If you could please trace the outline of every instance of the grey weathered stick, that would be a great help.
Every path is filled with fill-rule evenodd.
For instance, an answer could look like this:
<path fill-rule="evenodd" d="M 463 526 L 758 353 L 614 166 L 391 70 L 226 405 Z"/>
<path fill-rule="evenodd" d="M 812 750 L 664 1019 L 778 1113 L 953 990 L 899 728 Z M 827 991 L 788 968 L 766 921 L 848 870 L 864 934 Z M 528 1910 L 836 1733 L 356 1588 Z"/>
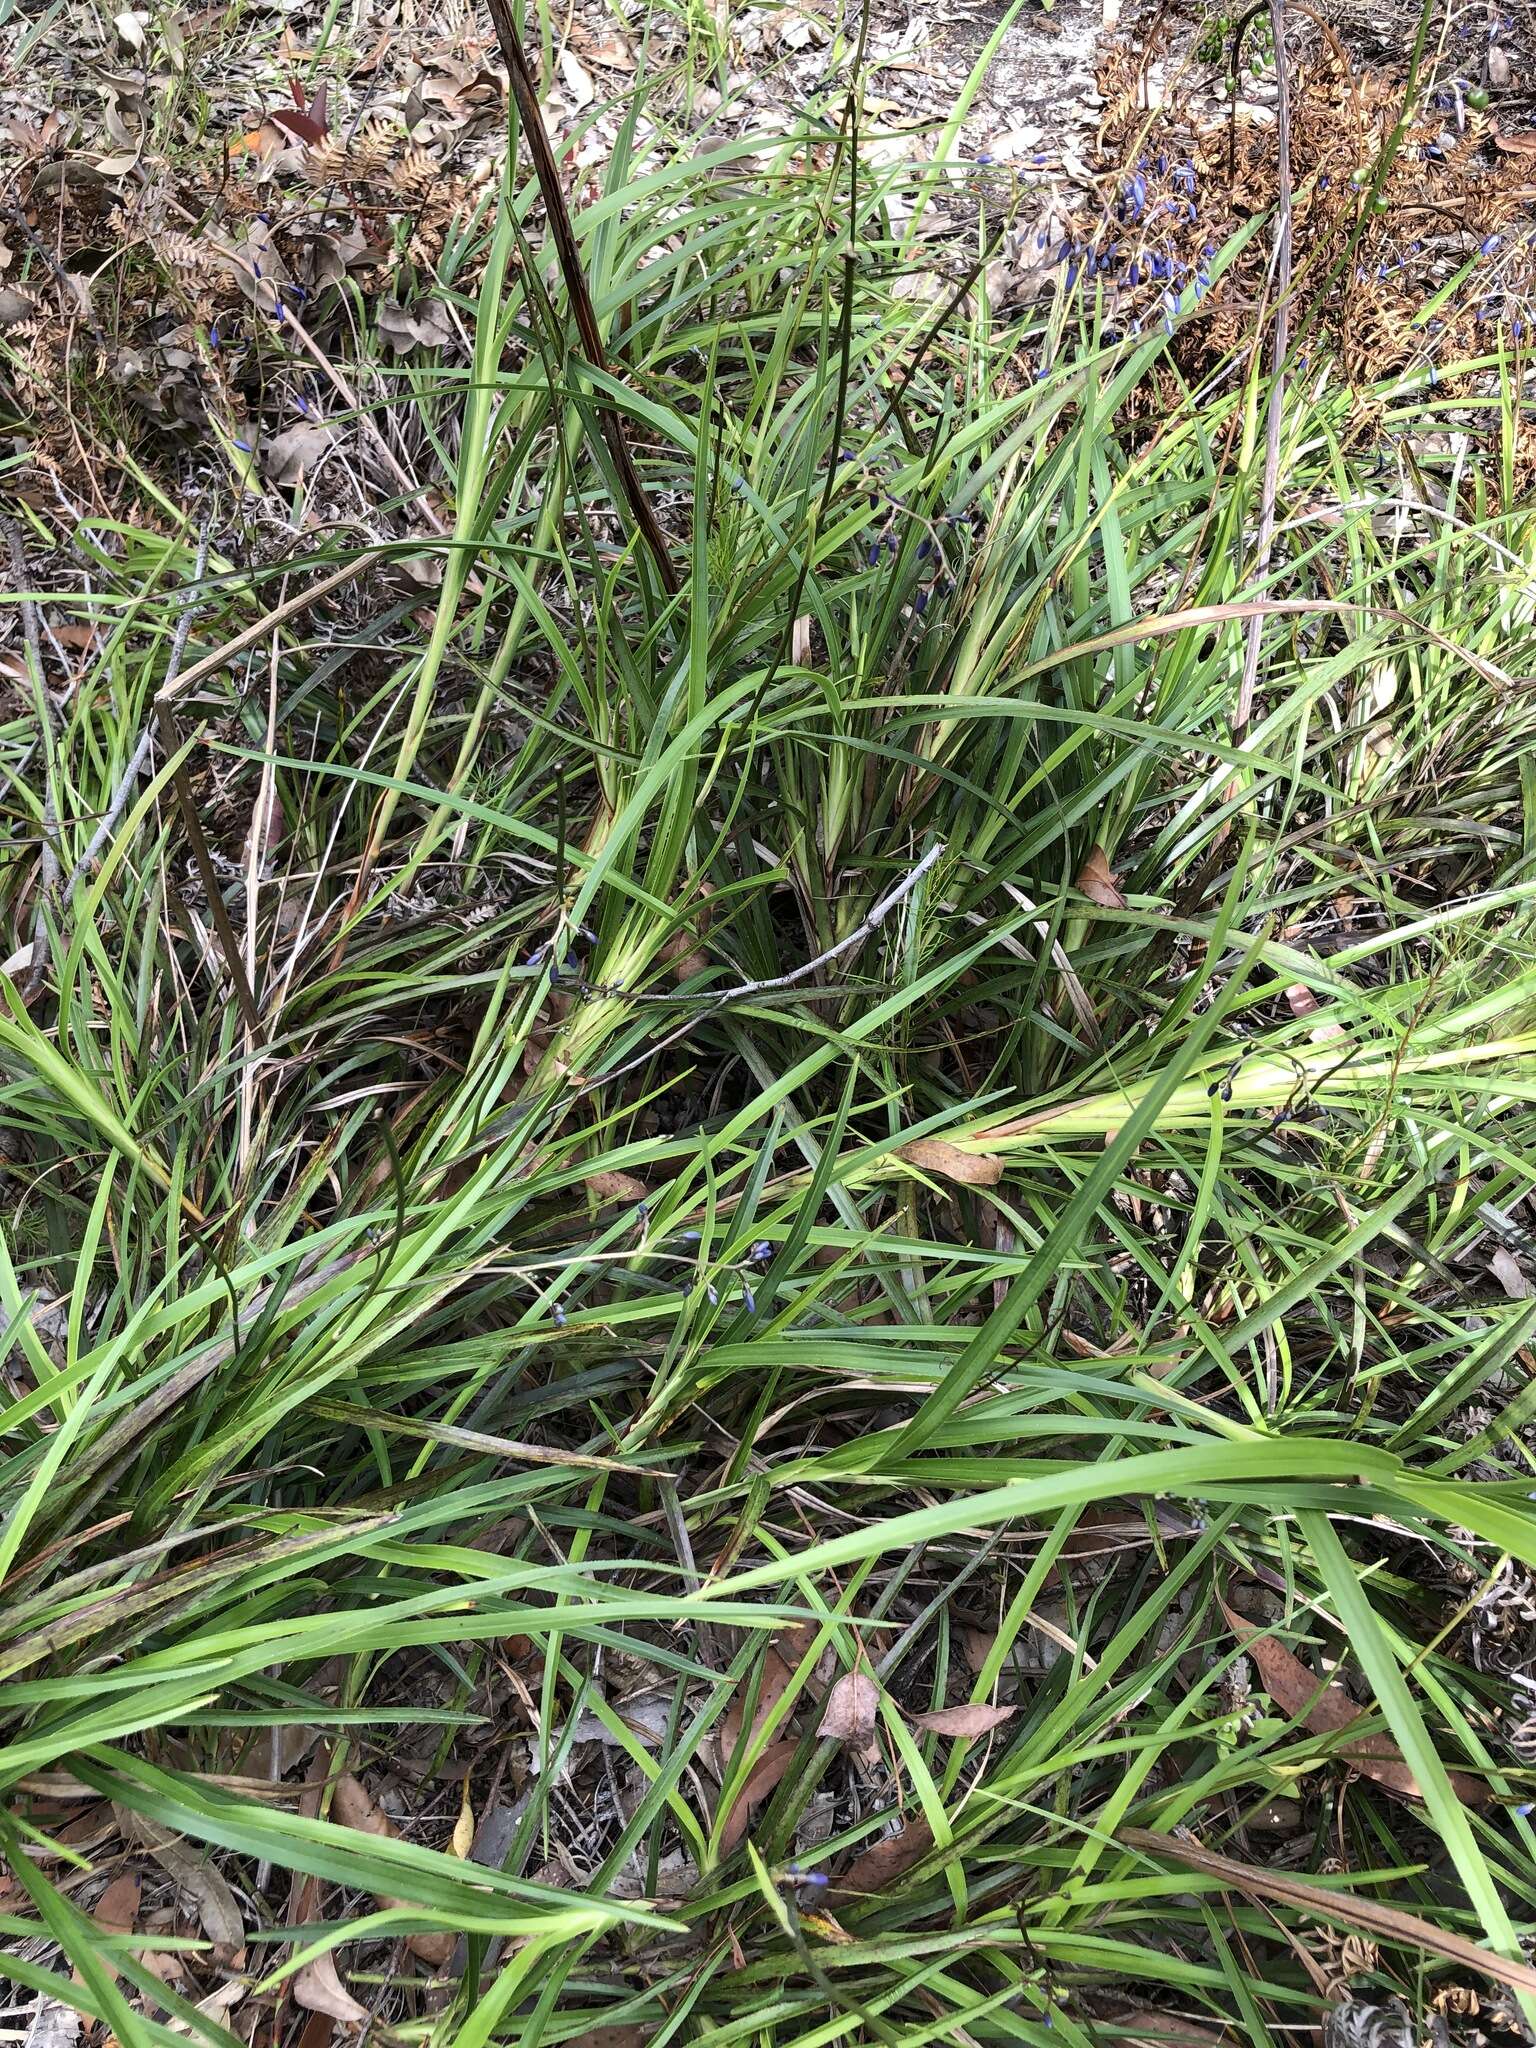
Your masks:
<path fill-rule="evenodd" d="M 635 1002 L 666 1005 L 697 1004 L 708 1009 L 764 993 L 790 988 L 862 942 L 905 898 L 945 852 L 945 842 L 939 840 L 892 890 L 875 904 L 852 932 L 839 942 L 784 975 L 736 984 L 721 990 L 692 995 L 684 994 L 650 995 L 597 984 L 580 984 L 586 993 L 606 997 L 622 997 Z"/>
<path fill-rule="evenodd" d="M 1277 148 L 1278 154 L 1275 261 L 1276 297 L 1271 379 L 1266 420 L 1266 446 L 1255 557 L 1256 578 L 1261 580 L 1267 571 L 1274 533 L 1284 393 L 1284 365 L 1289 343 L 1290 293 L 1292 269 L 1292 210 L 1285 0 L 1270 0 L 1277 94 Z M 1233 746 L 1245 745 L 1251 723 L 1263 619 L 1257 615 L 1250 618 L 1239 695 L 1232 726 Z"/>

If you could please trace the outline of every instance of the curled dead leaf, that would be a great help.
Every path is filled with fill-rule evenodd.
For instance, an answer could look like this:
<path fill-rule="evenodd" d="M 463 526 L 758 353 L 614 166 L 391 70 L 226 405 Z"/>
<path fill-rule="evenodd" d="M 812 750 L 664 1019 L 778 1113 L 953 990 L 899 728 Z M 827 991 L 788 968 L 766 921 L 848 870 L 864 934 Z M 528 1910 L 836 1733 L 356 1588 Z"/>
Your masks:
<path fill-rule="evenodd" d="M 935 1173 L 962 1184 L 984 1186 L 995 1186 L 1003 1176 L 1004 1160 L 997 1154 L 968 1151 L 946 1141 L 934 1138 L 911 1140 L 897 1149 L 897 1157 L 925 1171 Z"/>
<path fill-rule="evenodd" d="M 178 1840 L 154 1845 L 149 1852 L 175 1881 L 181 1893 L 194 1908 L 203 1931 L 214 1944 L 221 1964 L 236 1969 L 243 1968 L 245 1927 L 238 1904 L 230 1886 L 211 1862 Z"/>
<path fill-rule="evenodd" d="M 330 430 L 323 425 L 299 422 L 272 437 L 262 448 L 262 467 L 269 480 L 280 487 L 290 487 L 303 483 L 333 442 Z"/>
<path fill-rule="evenodd" d="M 404 354 L 419 346 L 438 347 L 450 345 L 457 338 L 450 312 L 440 300 L 424 298 L 408 308 L 393 299 L 384 301 L 379 307 L 376 316 L 379 334 L 395 354 Z"/>
<path fill-rule="evenodd" d="M 1534 1288 L 1514 1255 L 1505 1246 L 1497 1246 L 1489 1258 L 1488 1269 L 1510 1299 L 1530 1299 Z"/>
<path fill-rule="evenodd" d="M 1077 877 L 1076 886 L 1091 901 L 1105 908 L 1122 909 L 1126 908 L 1126 899 L 1119 888 L 1117 875 L 1111 868 L 1104 848 L 1095 842 Z"/>
<path fill-rule="evenodd" d="M 470 1799 L 470 1777 L 467 1771 L 463 1784 L 460 1813 L 456 1822 L 451 1845 L 452 1853 L 461 1860 L 468 1859 L 474 1843 L 476 1829 L 475 1818 Z"/>
<path fill-rule="evenodd" d="M 913 1714 L 906 1716 L 915 1727 L 947 1737 L 968 1739 L 981 1736 L 1011 1718 L 1017 1711 L 1016 1706 L 969 1703 L 925 1713 Z"/>
<path fill-rule="evenodd" d="M 370 2014 L 341 1984 L 331 1954 L 325 1954 L 304 1965 L 292 1978 L 292 1993 L 296 2003 L 307 2010 L 324 2014 L 345 2026 L 362 2028 L 369 2022 Z"/>
<path fill-rule="evenodd" d="M 822 1739 L 837 1740 L 866 1745 L 873 1737 L 879 1708 L 880 1692 L 875 1680 L 863 1669 L 840 1675 L 829 1690 L 817 1732 Z"/>
<path fill-rule="evenodd" d="M 1230 1626 L 1243 1642 L 1276 1706 L 1289 1717 L 1300 1718 L 1311 1733 L 1332 1734 L 1343 1731 L 1366 1713 L 1336 1681 L 1323 1684 L 1290 1650 L 1222 1599 L 1220 1604 Z M 1338 1747 L 1333 1753 L 1352 1767 L 1399 1796 L 1418 1799 L 1425 1795 L 1390 1735 L 1381 1732 Z M 1485 1805 L 1490 1797 L 1488 1786 L 1468 1773 L 1448 1769 L 1447 1775 L 1458 1798 L 1466 1805 Z"/>

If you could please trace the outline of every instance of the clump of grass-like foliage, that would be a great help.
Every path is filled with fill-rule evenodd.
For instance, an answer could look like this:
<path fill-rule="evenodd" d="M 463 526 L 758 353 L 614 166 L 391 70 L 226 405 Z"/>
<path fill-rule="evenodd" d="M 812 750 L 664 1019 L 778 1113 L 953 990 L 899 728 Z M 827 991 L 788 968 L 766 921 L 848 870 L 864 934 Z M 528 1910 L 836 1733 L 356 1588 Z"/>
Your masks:
<path fill-rule="evenodd" d="M 31 934 L 46 832 L 60 884 L 0 995 L 6 1423 L 0 1611 L 8 1976 L 138 2043 L 298 2039 L 322 1956 L 385 2037 L 447 2043 L 1284 2040 L 1343 1997 L 1424 2011 L 1447 1985 L 1531 1991 L 1531 1625 L 1529 1201 L 1536 1148 L 1531 518 L 1477 512 L 1518 428 L 1513 395 L 1443 399 L 1414 377 L 1360 399 L 1314 366 L 1286 395 L 1278 536 L 1262 583 L 1252 565 L 1263 466 L 1264 348 L 1181 394 L 1155 337 L 1109 344 L 1089 317 L 1030 382 L 974 297 L 915 298 L 884 172 L 790 136 L 775 159 L 634 169 L 624 147 L 576 229 L 614 374 L 582 373 L 530 208 L 502 207 L 471 298 L 474 362 L 397 391 L 446 470 L 447 536 L 242 565 L 229 527 L 82 532 L 92 590 L 40 594 L 94 630 L 65 696 L 47 645 L 6 698 L 9 929 Z M 602 411 L 616 412 L 677 570 L 674 596 L 631 522 Z M 165 1913 L 125 1934 L 92 1917 L 104 1883 L 134 1857 L 159 1874 Z M 220 1945 L 189 1870 L 215 1873 L 245 1933 Z M 1262 646 L 1252 729 L 1232 735 L 1252 618 Z M 359 573 L 308 609 L 266 614 L 350 561 Z M 438 564 L 427 610 L 396 578 L 403 554 Z M 1330 1674 L 1364 1714 L 1348 1731 L 1317 1701 Z"/>

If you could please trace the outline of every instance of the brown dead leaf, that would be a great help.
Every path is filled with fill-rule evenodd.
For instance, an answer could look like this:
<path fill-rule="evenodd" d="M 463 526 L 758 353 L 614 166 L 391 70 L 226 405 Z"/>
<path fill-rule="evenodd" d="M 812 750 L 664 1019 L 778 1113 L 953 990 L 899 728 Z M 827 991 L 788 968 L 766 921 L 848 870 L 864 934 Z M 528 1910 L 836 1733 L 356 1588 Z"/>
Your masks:
<path fill-rule="evenodd" d="M 880 1694 L 877 1684 L 867 1671 L 857 1669 L 839 1676 L 829 1690 L 817 1732 L 821 1739 L 837 1740 L 863 1745 L 872 1740 L 878 1715 Z"/>
<path fill-rule="evenodd" d="M 1495 122 L 1490 122 L 1490 132 L 1497 149 L 1510 153 L 1536 153 L 1536 132 L 1528 132 L 1515 135 L 1506 135 Z"/>
<path fill-rule="evenodd" d="M 708 900 L 715 892 L 713 885 L 703 879 L 698 886 L 699 901 L 690 914 L 688 924 L 670 937 L 661 948 L 660 958 L 669 965 L 674 981 L 680 984 L 707 970 L 709 963 L 708 955 L 703 951 L 700 941 L 710 928 L 713 912 Z"/>
<path fill-rule="evenodd" d="M 624 1202 L 644 1200 L 649 1192 L 646 1183 L 629 1174 L 615 1170 L 601 1170 L 585 1177 L 585 1184 L 600 1200 Z"/>
<path fill-rule="evenodd" d="M 334 2022 L 331 2016 L 321 2010 L 312 2010 L 299 2032 L 296 2048 L 328 2048 L 334 2033 Z"/>
<path fill-rule="evenodd" d="M 793 622 L 790 651 L 791 662 L 797 666 L 806 666 L 811 659 L 813 616 L 808 613 L 798 616 Z"/>
<path fill-rule="evenodd" d="M 1505 1246 L 1499 1246 L 1491 1254 L 1488 1264 L 1489 1271 L 1510 1299 L 1529 1299 L 1533 1292 L 1532 1284 L 1514 1255 Z"/>
<path fill-rule="evenodd" d="M 378 307 L 376 318 L 380 335 L 395 354 L 406 354 L 418 346 L 441 347 L 451 345 L 456 340 L 456 331 L 450 314 L 442 301 L 424 297 L 409 308 L 394 300 L 387 300 Z"/>
<path fill-rule="evenodd" d="M 911 1714 L 906 1717 L 915 1727 L 947 1737 L 969 1739 L 981 1736 L 1011 1718 L 1017 1711 L 1016 1706 L 969 1703 L 925 1713 Z"/>
<path fill-rule="evenodd" d="M 613 33 L 594 39 L 584 39 L 580 47 L 589 62 L 603 68 L 632 72 L 636 69 L 636 60 L 633 50 L 623 38 Z"/>
<path fill-rule="evenodd" d="M 897 1148 L 896 1156 L 921 1169 L 967 1185 L 995 1186 L 1003 1176 L 1004 1160 L 999 1155 L 982 1152 L 970 1152 L 941 1139 L 925 1138 L 913 1140 Z"/>
<path fill-rule="evenodd" d="M 1092 902 L 1106 908 L 1121 909 L 1126 908 L 1126 900 L 1119 888 L 1117 874 L 1110 868 L 1105 849 L 1095 842 L 1077 877 L 1076 886 Z"/>
<path fill-rule="evenodd" d="M 782 1634 L 766 1648 L 758 1680 L 755 1703 L 747 1739 L 755 1738 L 789 1687 L 797 1665 L 806 1652 L 815 1633 L 812 1624 L 798 1624 Z M 750 1672 L 732 1697 L 721 1722 L 717 1753 L 722 1773 L 736 1755 L 742 1739 L 742 1725 L 751 1688 Z"/>
<path fill-rule="evenodd" d="M 280 487 L 291 487 L 303 483 L 332 444 L 331 431 L 322 425 L 299 422 L 274 436 L 264 444 L 261 457 L 263 470 L 271 482 Z"/>
<path fill-rule="evenodd" d="M 1305 984 L 1297 982 L 1287 986 L 1285 993 L 1288 1005 L 1293 1016 L 1300 1017 L 1314 1012 L 1318 1007 L 1317 998 Z"/>
<path fill-rule="evenodd" d="M 291 1986 L 295 2002 L 310 2012 L 324 2014 L 345 2026 L 362 2028 L 369 2022 L 369 2012 L 341 1985 L 331 1954 L 325 1954 L 308 1963 L 295 1974 Z"/>
<path fill-rule="evenodd" d="M 925 1856 L 933 1846 L 933 1834 L 928 1822 L 920 1816 L 908 1821 L 901 1832 L 884 1838 L 857 1856 L 836 1884 L 838 1893 L 877 1893 L 894 1883 Z"/>
<path fill-rule="evenodd" d="M 721 1833 L 721 1851 L 727 1854 L 736 1847 L 744 1835 L 754 1809 L 772 1793 L 787 1772 L 799 1746 L 793 1738 L 769 1746 L 749 1773 L 733 1804 Z"/>
<path fill-rule="evenodd" d="M 343 1774 L 334 1783 L 333 1814 L 344 1825 L 388 1839 L 398 1839 L 398 1831 L 372 1798 L 360 1781 L 350 1774 Z M 447 1930 L 440 1932 L 423 1932 L 406 1937 L 406 1946 L 421 1960 L 434 1967 L 441 1967 L 451 1958 L 456 1938 Z M 407 1906 L 409 1902 L 381 1893 L 378 1903 L 385 1908 Z"/>
<path fill-rule="evenodd" d="M 129 1872 L 120 1876 L 109 1884 L 95 1907 L 92 1918 L 105 1934 L 124 1935 L 135 1932 L 141 1894 L 141 1881 L 137 1874 Z M 103 1965 L 114 1980 L 118 1974 L 117 1968 L 108 1960 L 103 1959 Z"/>
<path fill-rule="evenodd" d="M 1345 1926 L 1441 1956 L 1526 1993 L 1536 1992 L 1536 1968 L 1523 1960 L 1509 1959 L 1402 1909 L 1385 1905 L 1364 1895 L 1311 1882 L 1288 1873 L 1246 1865 L 1184 1840 L 1133 1828 L 1121 1828 L 1117 1838 L 1128 1845 L 1226 1880 L 1239 1890 L 1294 1906 L 1331 1924 Z"/>
<path fill-rule="evenodd" d="M 1285 1646 L 1222 1600 L 1223 1613 L 1253 1660 L 1274 1703 L 1287 1716 L 1300 1718 L 1311 1733 L 1335 1734 L 1360 1719 L 1365 1712 L 1336 1681 L 1320 1687 L 1319 1679 Z M 1355 1769 L 1402 1797 L 1423 1798 L 1422 1789 L 1390 1736 L 1383 1732 L 1341 1746 L 1333 1752 Z M 1469 1774 L 1451 1769 L 1447 1774 L 1457 1796 L 1466 1805 L 1486 1805 L 1489 1795 L 1487 1786 Z"/>
<path fill-rule="evenodd" d="M 245 1955 L 243 1918 L 231 1888 L 213 1864 L 182 1843 L 171 1841 L 152 1846 L 149 1852 L 173 1878 L 182 1894 L 195 1910 L 202 1928 L 214 1946 L 221 1965 L 238 1970 L 244 1966 Z"/>

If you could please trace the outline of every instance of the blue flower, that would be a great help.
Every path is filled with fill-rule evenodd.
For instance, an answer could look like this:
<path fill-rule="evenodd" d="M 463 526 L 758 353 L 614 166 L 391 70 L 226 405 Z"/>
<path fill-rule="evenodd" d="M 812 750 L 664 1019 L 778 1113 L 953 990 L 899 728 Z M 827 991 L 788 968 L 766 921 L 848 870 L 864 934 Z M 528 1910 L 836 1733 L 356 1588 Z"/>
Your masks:
<path fill-rule="evenodd" d="M 754 1263 L 765 1264 L 771 1260 L 773 1253 L 773 1247 L 770 1241 L 764 1240 L 758 1240 L 750 1247 L 749 1258 Z"/>
<path fill-rule="evenodd" d="M 1500 245 L 1501 238 L 1495 234 L 1488 237 L 1481 243 L 1478 254 L 1485 257 L 1495 252 Z"/>
<path fill-rule="evenodd" d="M 925 559 L 931 551 L 932 543 L 929 538 L 925 537 L 919 542 L 916 552 L 916 558 L 920 561 Z"/>
<path fill-rule="evenodd" d="M 748 1313 L 755 1313 L 756 1304 L 754 1294 L 749 1285 L 743 1284 L 743 1300 Z"/>
<path fill-rule="evenodd" d="M 561 1304 L 555 1303 L 552 1309 L 552 1317 L 557 1327 L 566 1327 L 568 1318 L 566 1312 Z"/>

